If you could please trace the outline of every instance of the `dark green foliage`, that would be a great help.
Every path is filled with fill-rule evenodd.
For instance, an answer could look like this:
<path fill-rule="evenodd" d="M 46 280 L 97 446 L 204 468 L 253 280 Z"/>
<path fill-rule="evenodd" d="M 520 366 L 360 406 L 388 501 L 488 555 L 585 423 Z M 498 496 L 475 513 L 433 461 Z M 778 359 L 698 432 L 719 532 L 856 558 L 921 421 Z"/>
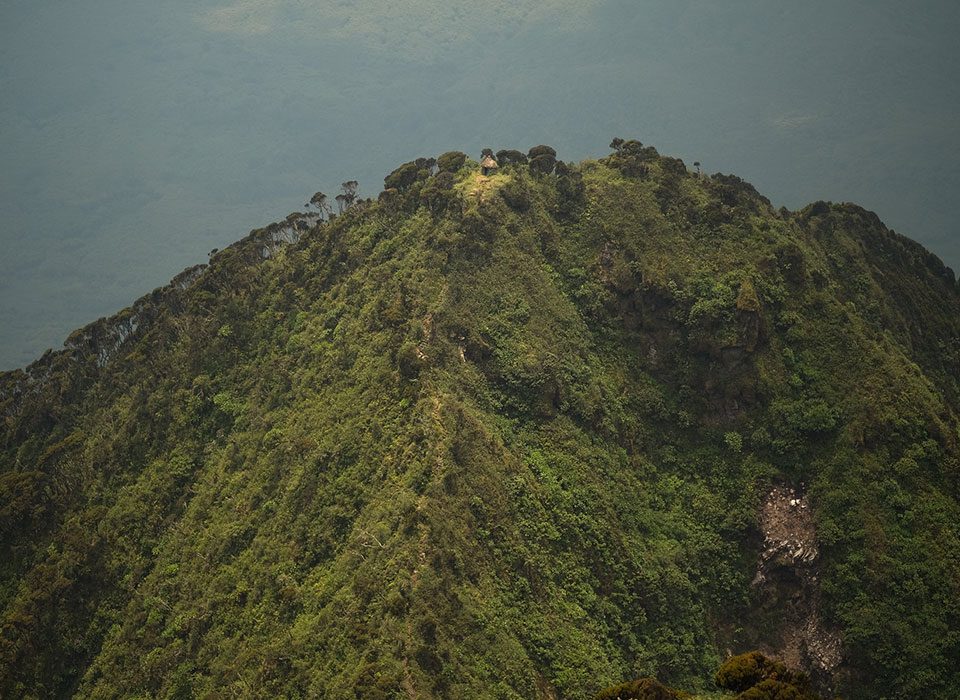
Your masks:
<path fill-rule="evenodd" d="M 682 696 L 675 691 L 663 685 L 653 678 L 642 678 L 605 689 L 594 696 L 594 700 L 679 700 Z"/>
<path fill-rule="evenodd" d="M 557 210 L 560 217 L 566 219 L 575 219 L 586 203 L 584 180 L 579 170 L 558 160 L 556 167 L 556 172 L 558 176 L 557 184 L 558 204 Z"/>
<path fill-rule="evenodd" d="M 385 188 L 377 199 L 392 213 L 400 211 L 413 212 L 423 203 L 436 214 L 446 210 L 454 198 L 450 192 L 451 174 L 442 172 L 432 177 L 436 160 L 419 157 L 417 160 L 403 164 L 384 178 Z M 351 200 L 341 207 L 341 212 L 349 207 Z M 339 203 L 342 197 L 346 201 L 349 193 L 337 197 Z"/>
<path fill-rule="evenodd" d="M 422 169 L 417 166 L 414 162 L 409 162 L 400 166 L 385 177 L 384 181 L 386 190 L 395 189 L 402 192 L 414 184 L 421 176 Z"/>
<path fill-rule="evenodd" d="M 342 183 L 341 188 L 341 194 L 337 196 L 339 200 L 341 197 L 344 204 L 343 208 L 345 209 L 354 205 L 358 199 L 359 183 L 355 180 L 351 180 Z"/>
<path fill-rule="evenodd" d="M 387 188 L 378 195 L 378 200 L 384 207 L 385 209 L 394 214 L 401 199 L 399 191 L 395 188 Z"/>
<path fill-rule="evenodd" d="M 803 690 L 792 684 L 773 679 L 767 679 L 737 695 L 737 700 L 819 700 L 818 696 Z"/>
<path fill-rule="evenodd" d="M 320 212 L 322 216 L 328 215 L 330 211 L 327 202 L 327 196 L 321 192 L 316 192 L 305 206 L 313 206 Z"/>
<path fill-rule="evenodd" d="M 496 153 L 496 159 L 501 166 L 512 165 L 522 165 L 527 164 L 528 160 L 527 156 L 520 151 L 507 149 L 508 150 L 501 150 Z"/>
<path fill-rule="evenodd" d="M 686 176 L 688 172 L 685 165 L 681 159 L 665 156 L 661 156 L 659 163 L 663 174 L 668 177 L 681 177 Z"/>
<path fill-rule="evenodd" d="M 428 180 L 420 190 L 420 199 L 436 216 L 444 213 L 458 202 L 458 196 L 453 189 L 455 181 L 454 175 L 447 171 L 443 171 Z"/>
<path fill-rule="evenodd" d="M 500 195 L 511 208 L 521 213 L 526 212 L 530 207 L 532 203 L 532 198 L 527 179 L 518 174 L 514 177 L 499 190 Z"/>
<path fill-rule="evenodd" d="M 535 174 L 546 175 L 552 173 L 556 165 L 556 151 L 551 147 L 544 145 L 540 145 L 531 148 L 528 152 L 528 156 L 530 171 Z"/>
<path fill-rule="evenodd" d="M 810 683 L 805 674 L 788 670 L 783 664 L 767 658 L 755 650 L 727 660 L 716 673 L 716 683 L 722 689 L 737 693 L 736 700 L 823 700 L 809 689 Z M 594 696 L 594 700 L 679 700 L 692 697 L 687 694 L 667 687 L 653 678 L 644 678 L 606 688 Z"/>
<path fill-rule="evenodd" d="M 424 366 L 423 357 L 422 353 L 415 343 L 408 341 L 401 346 L 397 353 L 397 363 L 401 376 L 407 379 L 411 379 L 416 377 Z"/>
<path fill-rule="evenodd" d="M 655 148 L 644 146 L 641 142 L 634 140 L 626 140 L 619 138 L 614 138 L 610 145 L 614 152 L 607 160 L 611 167 L 616 168 L 627 177 L 642 177 L 648 173 L 648 163 L 657 159 L 659 154 Z"/>
<path fill-rule="evenodd" d="M 766 198 L 759 194 L 753 186 L 734 175 L 718 174 L 712 176 L 709 181 L 708 188 L 719 199 L 720 203 L 726 206 L 740 209 L 756 215 L 771 208 L 770 202 Z M 685 174 L 685 168 L 679 160 L 675 167 L 677 174 Z"/>
<path fill-rule="evenodd" d="M 768 658 L 759 652 L 753 651 L 729 658 L 718 670 L 715 676 L 715 683 L 722 689 L 739 693 L 738 700 L 819 700 L 819 696 L 809 691 L 810 681 L 805 674 L 787 669 L 782 663 Z"/>
<path fill-rule="evenodd" d="M 439 156 L 436 161 L 436 165 L 441 172 L 447 172 L 454 173 L 460 170 L 466 162 L 467 154 L 457 151 L 446 152 Z"/>
<path fill-rule="evenodd" d="M 786 242 L 776 247 L 774 251 L 779 269 L 785 279 L 795 285 L 801 285 L 805 283 L 807 279 L 807 270 L 805 257 L 801 248 L 795 242 Z"/>
<path fill-rule="evenodd" d="M 437 164 L 437 159 L 432 157 L 426 158 L 421 157 L 416 159 L 414 162 L 418 169 L 426 171 L 428 175 L 433 175 Z"/>
<path fill-rule="evenodd" d="M 654 675 L 677 687 L 708 692 L 723 650 L 753 648 L 782 639 L 792 588 L 762 601 L 752 583 L 762 540 L 757 513 L 772 483 L 804 484 L 819 542 L 811 619 L 843 641 L 843 663 L 820 673 L 850 698 L 957 696 L 960 647 L 960 437 L 960 300 L 952 274 L 928 253 L 853 205 L 825 204 L 797 214 L 775 211 L 747 184 L 726 176 L 696 177 L 639 142 L 621 141 L 604 160 L 559 164 L 548 146 L 530 154 L 550 167 L 511 165 L 483 179 L 460 153 L 413 161 L 392 172 L 377 203 L 353 203 L 331 222 L 304 213 L 258 230 L 124 311 L 71 334 L 66 347 L 0 379 L 0 697 L 372 697 L 587 697 L 619 679 Z M 758 660 L 754 683 L 740 692 L 778 697 L 805 690 L 796 677 Z"/>
<path fill-rule="evenodd" d="M 529 159 L 545 156 L 550 156 L 555 158 L 557 154 L 556 150 L 549 146 L 545 145 L 539 145 L 530 148 L 527 155 Z"/>
<path fill-rule="evenodd" d="M 785 666 L 777 661 L 769 659 L 757 651 L 752 651 L 729 658 L 719 669 L 715 676 L 715 683 L 722 689 L 738 692 L 744 691 L 756 685 L 767 678 L 776 677 L 781 673 L 787 672 Z"/>

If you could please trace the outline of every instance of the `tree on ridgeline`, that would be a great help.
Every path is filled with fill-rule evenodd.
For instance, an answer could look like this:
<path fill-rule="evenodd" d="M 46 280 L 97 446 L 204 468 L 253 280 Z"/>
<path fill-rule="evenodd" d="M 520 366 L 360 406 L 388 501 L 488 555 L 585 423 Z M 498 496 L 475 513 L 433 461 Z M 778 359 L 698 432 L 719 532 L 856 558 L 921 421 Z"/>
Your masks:
<path fill-rule="evenodd" d="M 436 165 L 441 172 L 450 172 L 455 173 L 463 166 L 466 161 L 467 157 L 465 153 L 457 151 L 450 151 L 442 154 L 437 158 Z"/>
<path fill-rule="evenodd" d="M 357 198 L 359 185 L 357 181 L 352 180 L 342 183 L 341 187 L 342 193 L 341 195 L 345 203 L 345 208 L 348 208 L 353 205 Z"/>
<path fill-rule="evenodd" d="M 531 172 L 537 174 L 546 175 L 552 173 L 556 165 L 556 150 L 551 147 L 544 145 L 539 145 L 532 148 L 528 151 L 529 165 Z"/>
<path fill-rule="evenodd" d="M 516 150 L 504 149 L 506 150 L 501 150 L 496 153 L 496 160 L 502 165 L 517 165 L 526 164 L 528 160 L 527 156 L 523 153 Z"/>
<path fill-rule="evenodd" d="M 330 206 L 327 202 L 327 195 L 321 192 L 316 192 L 305 206 L 309 207 L 312 206 L 320 213 L 321 220 L 328 218 L 331 212 Z"/>

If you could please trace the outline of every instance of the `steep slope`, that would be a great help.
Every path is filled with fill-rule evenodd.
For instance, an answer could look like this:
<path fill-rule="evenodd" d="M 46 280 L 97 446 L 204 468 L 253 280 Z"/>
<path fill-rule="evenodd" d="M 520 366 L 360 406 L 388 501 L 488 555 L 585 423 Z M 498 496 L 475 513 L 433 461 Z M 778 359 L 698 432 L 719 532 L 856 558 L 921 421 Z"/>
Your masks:
<path fill-rule="evenodd" d="M 360 202 L 328 223 L 303 215 L 255 232 L 121 314 L 74 333 L 64 350 L 0 378 L 3 429 L 0 469 L 0 695 L 108 697 L 155 696 L 580 698 L 619 681 L 649 674 L 693 691 L 712 687 L 711 673 L 727 654 L 757 647 L 788 658 L 849 697 L 948 697 L 960 689 L 960 539 L 958 413 L 960 394 L 960 302 L 952 271 L 857 206 L 818 203 L 796 213 L 774 210 L 752 187 L 732 176 L 697 177 L 679 162 L 628 140 L 603 160 L 555 166 L 542 150 L 531 162 L 505 165 L 495 180 L 477 180 L 475 163 L 437 174 L 421 161 L 395 170 L 378 202 Z"/>

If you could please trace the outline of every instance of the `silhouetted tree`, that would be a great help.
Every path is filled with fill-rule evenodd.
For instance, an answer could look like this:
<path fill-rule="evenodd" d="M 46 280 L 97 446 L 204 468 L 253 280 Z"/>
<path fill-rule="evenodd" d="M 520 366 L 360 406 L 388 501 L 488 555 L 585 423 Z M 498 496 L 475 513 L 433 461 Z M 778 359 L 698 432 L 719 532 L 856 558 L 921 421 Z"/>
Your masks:
<path fill-rule="evenodd" d="M 502 165 L 509 165 L 526 164 L 528 160 L 527 156 L 521 152 L 516 150 L 501 150 L 496 153 L 496 160 Z"/>
<path fill-rule="evenodd" d="M 647 174 L 647 163 L 658 157 L 658 153 L 654 147 L 646 147 L 639 141 L 616 138 L 610 143 L 615 152 L 607 160 L 610 165 L 618 169 L 625 175 L 632 177 L 642 177 Z"/>
<path fill-rule="evenodd" d="M 529 164 L 531 172 L 539 174 L 549 174 L 554 170 L 556 163 L 556 151 L 551 147 L 544 145 L 539 145 L 532 148 L 528 151 Z"/>
<path fill-rule="evenodd" d="M 682 159 L 668 156 L 663 156 L 660 160 L 661 168 L 664 174 L 682 177 L 687 175 L 688 171 Z"/>
<path fill-rule="evenodd" d="M 462 168 L 467 158 L 467 154 L 457 151 L 451 151 L 440 155 L 437 159 L 436 164 L 441 172 L 455 172 Z"/>
<path fill-rule="evenodd" d="M 429 158 L 419 157 L 414 162 L 419 171 L 424 171 L 424 177 L 433 176 L 437 162 L 437 158 Z"/>
<path fill-rule="evenodd" d="M 400 166 L 393 171 L 384 179 L 385 185 L 385 189 L 395 189 L 402 191 L 408 188 L 417 181 L 420 171 L 415 162 L 408 162 Z"/>
<path fill-rule="evenodd" d="M 330 208 L 327 202 L 327 196 L 321 192 L 316 192 L 305 206 L 313 206 L 319 211 L 322 219 L 330 215 Z"/>
<path fill-rule="evenodd" d="M 341 186 L 342 192 L 347 209 L 356 201 L 358 192 L 358 182 L 353 180 L 344 182 Z"/>

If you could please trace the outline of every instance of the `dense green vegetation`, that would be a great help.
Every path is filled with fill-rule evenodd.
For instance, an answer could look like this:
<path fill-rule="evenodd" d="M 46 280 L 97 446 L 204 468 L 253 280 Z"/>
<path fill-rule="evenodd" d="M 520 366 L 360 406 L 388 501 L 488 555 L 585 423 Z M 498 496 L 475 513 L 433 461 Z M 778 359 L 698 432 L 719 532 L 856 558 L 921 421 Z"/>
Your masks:
<path fill-rule="evenodd" d="M 713 673 L 728 651 L 779 645 L 778 613 L 752 587 L 761 541 L 757 508 L 771 484 L 803 484 L 816 515 L 824 624 L 843 638 L 844 661 L 819 680 L 852 697 L 951 697 L 960 690 L 960 461 L 960 300 L 953 274 L 930 254 L 856 206 L 816 203 L 799 212 L 776 211 L 751 186 L 730 175 L 700 176 L 639 142 L 616 140 L 610 157 L 575 165 L 558 161 L 548 146 L 507 154 L 496 177 L 480 178 L 476 163 L 455 152 L 404 164 L 388 176 L 380 200 L 342 200 L 342 215 L 293 215 L 244 239 L 117 316 L 83 329 L 25 371 L 0 374 L 0 695 L 101 697 L 582 698 L 627 679 L 651 676 L 690 692 L 715 692 Z"/>
<path fill-rule="evenodd" d="M 652 678 L 644 678 L 616 685 L 605 689 L 594 696 L 593 700 L 679 700 L 684 697 L 691 697 L 683 695 L 672 689 L 665 686 Z"/>
<path fill-rule="evenodd" d="M 715 679 L 717 685 L 722 689 L 739 693 L 737 697 L 741 700 L 819 700 L 818 696 L 809 690 L 810 680 L 804 673 L 789 670 L 781 663 L 767 658 L 758 652 L 752 651 L 730 658 L 718 670 Z"/>
<path fill-rule="evenodd" d="M 821 696 L 810 690 L 811 680 L 806 674 L 788 669 L 785 665 L 756 651 L 752 651 L 732 657 L 723 663 L 715 675 L 715 684 L 726 693 L 714 697 L 735 698 L 739 700 L 822 700 Z M 667 687 L 654 678 L 647 677 L 614 685 L 602 690 L 594 696 L 592 700 L 692 700 L 693 695 Z"/>

